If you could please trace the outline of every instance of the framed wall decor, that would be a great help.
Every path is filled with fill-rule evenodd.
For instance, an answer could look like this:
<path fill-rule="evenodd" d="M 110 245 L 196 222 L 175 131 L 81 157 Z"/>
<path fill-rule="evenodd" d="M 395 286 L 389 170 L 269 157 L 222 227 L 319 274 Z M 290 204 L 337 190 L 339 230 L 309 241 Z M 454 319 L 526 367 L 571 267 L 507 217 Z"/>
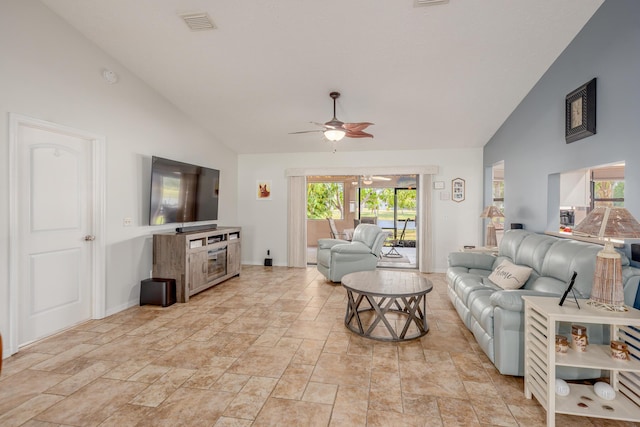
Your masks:
<path fill-rule="evenodd" d="M 257 195 L 257 200 L 271 200 L 272 196 L 271 195 L 271 181 L 269 180 L 258 180 L 256 185 Z"/>
<path fill-rule="evenodd" d="M 451 197 L 454 202 L 461 202 L 465 200 L 465 180 L 461 178 L 456 178 L 452 180 L 452 195 Z"/>
<path fill-rule="evenodd" d="M 565 139 L 567 144 L 595 134 L 596 134 L 596 78 L 595 78 L 568 94 L 565 99 Z"/>

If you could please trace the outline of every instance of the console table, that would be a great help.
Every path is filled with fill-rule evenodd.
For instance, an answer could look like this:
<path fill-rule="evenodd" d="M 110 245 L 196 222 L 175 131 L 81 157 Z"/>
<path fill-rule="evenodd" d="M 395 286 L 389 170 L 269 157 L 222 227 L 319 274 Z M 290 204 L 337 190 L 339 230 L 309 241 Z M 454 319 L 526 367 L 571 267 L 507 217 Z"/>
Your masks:
<path fill-rule="evenodd" d="M 176 280 L 176 296 L 178 302 L 187 302 L 190 296 L 207 289 L 223 281 L 240 274 L 241 256 L 241 229 L 237 227 L 219 227 L 215 229 L 181 233 L 174 232 L 153 234 L 153 277 L 172 278 Z"/>
<path fill-rule="evenodd" d="M 383 341 L 401 341 L 419 338 L 428 332 L 428 326 L 426 316 L 426 294 L 432 290 L 432 282 L 418 273 L 380 270 L 353 272 L 342 277 L 342 284 L 347 291 L 348 303 L 345 318 L 345 326 L 353 332 L 361 336 Z"/>

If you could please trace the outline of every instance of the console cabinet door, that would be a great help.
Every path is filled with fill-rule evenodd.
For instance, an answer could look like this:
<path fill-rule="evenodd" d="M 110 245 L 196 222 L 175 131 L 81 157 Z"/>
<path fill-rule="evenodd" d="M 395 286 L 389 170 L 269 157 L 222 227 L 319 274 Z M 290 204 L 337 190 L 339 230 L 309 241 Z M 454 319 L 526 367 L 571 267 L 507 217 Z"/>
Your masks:
<path fill-rule="evenodd" d="M 229 242 L 227 249 L 227 275 L 236 275 L 240 273 L 240 266 L 241 248 L 239 242 Z"/>
<path fill-rule="evenodd" d="M 189 278 L 188 282 L 189 290 L 189 294 L 190 294 L 207 284 L 207 252 L 205 247 L 205 250 L 189 253 Z"/>

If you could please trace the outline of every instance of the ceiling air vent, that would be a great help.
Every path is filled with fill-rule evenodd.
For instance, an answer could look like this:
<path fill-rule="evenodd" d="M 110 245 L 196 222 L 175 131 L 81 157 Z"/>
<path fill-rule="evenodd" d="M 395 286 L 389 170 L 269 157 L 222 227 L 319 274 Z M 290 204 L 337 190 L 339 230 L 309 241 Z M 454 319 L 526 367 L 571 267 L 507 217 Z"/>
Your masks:
<path fill-rule="evenodd" d="M 184 14 L 180 15 L 188 27 L 193 31 L 212 30 L 216 28 L 215 24 L 213 22 L 207 13 L 193 13 L 189 14 Z"/>
<path fill-rule="evenodd" d="M 449 2 L 449 0 L 414 0 L 414 7 L 428 6 L 433 5 L 444 4 Z"/>

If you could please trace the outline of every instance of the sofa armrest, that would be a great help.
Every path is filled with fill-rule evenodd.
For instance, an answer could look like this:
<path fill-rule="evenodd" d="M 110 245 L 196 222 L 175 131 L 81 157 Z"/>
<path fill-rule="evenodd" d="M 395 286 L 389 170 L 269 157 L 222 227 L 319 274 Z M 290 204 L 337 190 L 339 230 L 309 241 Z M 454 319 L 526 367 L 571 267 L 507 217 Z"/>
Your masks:
<path fill-rule="evenodd" d="M 332 253 L 347 254 L 368 254 L 377 255 L 372 253 L 370 248 L 364 244 L 359 242 L 351 242 L 351 243 L 336 245 L 331 248 Z"/>
<path fill-rule="evenodd" d="M 491 304 L 495 307 L 500 307 L 506 310 L 518 312 L 524 312 L 524 301 L 522 300 L 522 296 L 532 296 L 559 297 L 562 295 L 531 290 L 520 289 L 518 290 L 508 290 L 496 291 L 491 295 L 490 300 Z"/>
<path fill-rule="evenodd" d="M 492 270 L 496 259 L 496 257 L 489 254 L 464 252 L 451 252 L 448 258 L 450 267 L 466 267 L 472 269 Z"/>
<path fill-rule="evenodd" d="M 331 239 L 328 238 L 324 239 L 319 239 L 318 242 L 318 248 L 321 249 L 329 249 L 338 244 L 350 244 L 350 242 L 345 240 L 337 239 Z"/>

